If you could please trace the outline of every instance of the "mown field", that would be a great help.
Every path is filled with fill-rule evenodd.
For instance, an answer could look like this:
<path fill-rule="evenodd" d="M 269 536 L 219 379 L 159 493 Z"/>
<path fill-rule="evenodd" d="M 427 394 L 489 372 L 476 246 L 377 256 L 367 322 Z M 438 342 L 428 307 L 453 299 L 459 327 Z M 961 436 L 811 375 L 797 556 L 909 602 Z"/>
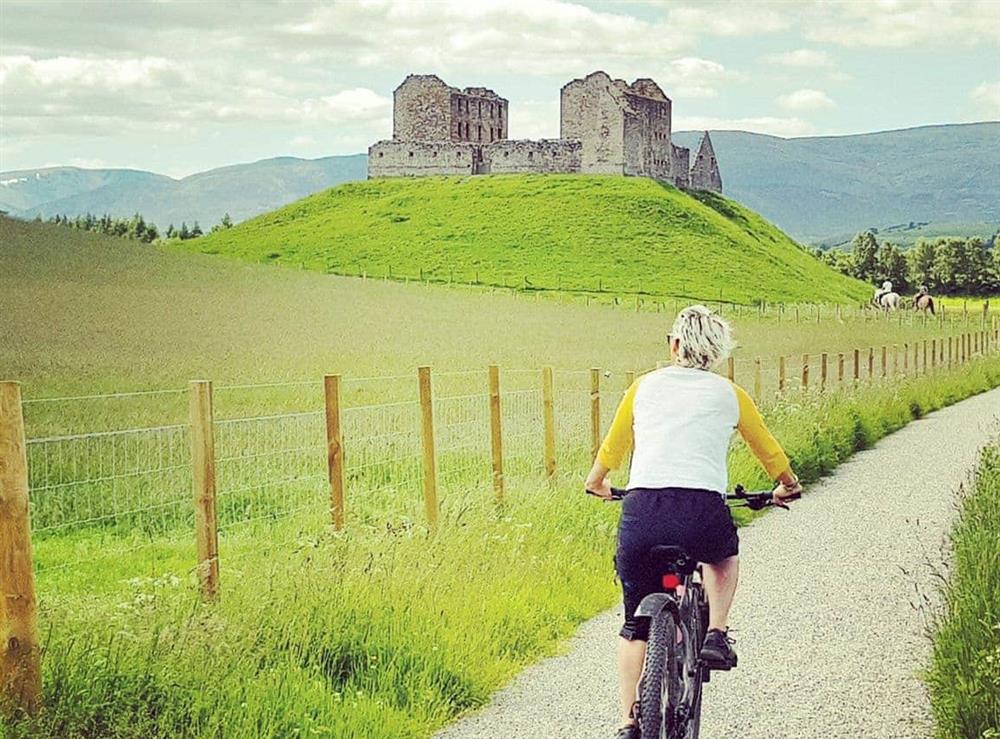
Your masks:
<path fill-rule="evenodd" d="M 44 647 L 45 709 L 37 718 L 0 726 L 3 737 L 110 737 L 424 736 L 476 705 L 525 666 L 554 651 L 579 622 L 614 603 L 618 592 L 609 566 L 618 511 L 581 496 L 579 483 L 589 458 L 589 366 L 601 367 L 605 425 L 629 370 L 648 368 L 660 358 L 670 315 L 339 277 L 153 249 L 51 226 L 0 220 L 5 268 L 0 277 L 0 374 L 25 381 L 36 566 Z M 753 358 L 767 356 L 766 417 L 808 480 L 917 415 L 1000 383 L 1000 360 L 986 359 L 917 376 L 900 363 L 883 383 L 876 374 L 816 391 L 816 353 L 917 343 L 963 327 L 878 320 L 759 318 L 750 313 L 735 319 L 740 343 L 737 379 L 747 383 Z M 222 600 L 214 606 L 200 605 L 196 594 L 185 383 L 195 377 L 215 379 Z M 320 378 L 331 370 L 346 375 L 347 527 L 330 530 Z M 437 533 L 429 532 L 422 509 L 415 365 L 434 366 L 441 515 Z M 490 361 L 502 364 L 507 499 L 498 509 L 491 487 L 484 369 Z M 548 363 L 557 367 L 558 467 L 553 483 L 543 482 L 539 368 Z M 765 482 L 744 449 L 733 448 L 732 478 L 754 488 Z M 165 394 L 41 402 L 46 396 L 171 389 Z M 780 398 L 773 393 L 777 356 L 786 357 L 790 390 Z M 812 391 L 796 391 L 802 353 L 812 354 Z"/>
<path fill-rule="evenodd" d="M 387 179 L 347 184 L 316 194 L 222 232 L 182 244 L 180 248 L 227 255 L 257 262 L 275 262 L 322 272 L 357 275 L 520 286 L 559 291 L 633 293 L 740 302 L 855 302 L 870 297 L 864 285 L 827 267 L 761 216 L 733 201 L 711 193 L 690 194 L 644 178 L 548 175 Z"/>
<path fill-rule="evenodd" d="M 951 534 L 952 562 L 944 567 L 948 575 L 942 580 L 945 606 L 933 630 L 934 644 L 933 663 L 926 677 L 931 690 L 931 701 L 941 739 L 988 738 L 1000 736 L 1000 538 L 996 535 L 1000 527 L 1000 444 L 983 449 L 977 471 L 964 491 L 960 516 Z"/>

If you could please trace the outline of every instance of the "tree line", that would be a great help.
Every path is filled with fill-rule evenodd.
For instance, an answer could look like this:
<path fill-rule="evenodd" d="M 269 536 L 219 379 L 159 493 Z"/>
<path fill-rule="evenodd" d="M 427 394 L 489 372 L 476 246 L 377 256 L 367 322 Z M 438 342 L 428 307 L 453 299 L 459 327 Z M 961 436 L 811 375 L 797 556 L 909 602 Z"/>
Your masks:
<path fill-rule="evenodd" d="M 907 251 L 887 241 L 879 244 L 874 232 L 866 231 L 856 235 L 849 250 L 816 250 L 816 257 L 843 273 L 874 285 L 879 285 L 886 280 L 892 281 L 895 292 L 903 293 L 912 292 L 922 286 L 935 293 L 943 294 L 988 295 L 1000 292 L 1000 250 L 996 246 L 1000 232 L 985 240 L 980 238 L 942 237 L 932 240 L 921 240 Z"/>
<path fill-rule="evenodd" d="M 71 218 L 66 215 L 57 215 L 50 218 L 48 222 L 107 235 L 135 240 L 144 243 L 151 243 L 160 239 L 173 239 L 186 240 L 201 237 L 204 233 L 196 219 L 190 227 L 183 221 L 178 229 L 171 223 L 162 235 L 154 223 L 146 221 L 141 214 L 136 213 L 130 218 L 113 217 L 108 214 L 98 216 L 88 213 Z M 225 213 L 220 222 L 211 228 L 210 232 L 232 228 L 234 224 L 229 214 Z M 41 216 L 37 216 L 35 220 L 39 223 L 43 220 Z"/>

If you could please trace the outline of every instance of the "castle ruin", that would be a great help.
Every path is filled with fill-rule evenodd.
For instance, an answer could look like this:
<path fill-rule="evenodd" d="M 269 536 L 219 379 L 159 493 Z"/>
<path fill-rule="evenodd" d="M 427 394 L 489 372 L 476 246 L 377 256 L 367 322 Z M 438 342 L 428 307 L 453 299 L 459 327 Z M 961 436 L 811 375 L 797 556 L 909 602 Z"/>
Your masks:
<path fill-rule="evenodd" d="M 722 182 L 710 137 L 706 130 L 692 162 L 689 149 L 671 143 L 672 102 L 652 79 L 642 78 L 630 84 L 599 71 L 567 83 L 561 91 L 560 139 L 512 140 L 508 138 L 509 101 L 482 87 L 452 88 L 435 75 L 409 75 L 394 92 L 393 139 L 374 143 L 369 149 L 369 177 L 436 175 L 469 175 L 499 173 L 574 173 L 646 176 L 684 188 L 722 191 Z"/>

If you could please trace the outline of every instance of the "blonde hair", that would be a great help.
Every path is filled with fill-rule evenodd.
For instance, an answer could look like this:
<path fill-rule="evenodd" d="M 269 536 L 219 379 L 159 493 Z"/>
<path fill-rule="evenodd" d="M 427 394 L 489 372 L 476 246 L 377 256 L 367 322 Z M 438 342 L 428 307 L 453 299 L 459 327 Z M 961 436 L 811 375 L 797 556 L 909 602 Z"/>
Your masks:
<path fill-rule="evenodd" d="M 734 347 L 731 327 L 726 321 L 703 305 L 692 305 L 682 310 L 676 317 L 671 332 L 671 340 L 679 340 L 679 348 L 673 361 L 680 366 L 707 370 L 728 358 Z"/>

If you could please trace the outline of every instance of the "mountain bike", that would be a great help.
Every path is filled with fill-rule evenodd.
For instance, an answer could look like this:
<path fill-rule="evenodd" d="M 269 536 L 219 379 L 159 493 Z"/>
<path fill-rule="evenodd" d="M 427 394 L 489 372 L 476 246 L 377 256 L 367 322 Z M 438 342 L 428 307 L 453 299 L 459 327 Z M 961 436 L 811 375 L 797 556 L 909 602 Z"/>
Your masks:
<path fill-rule="evenodd" d="M 699 658 L 709 621 L 709 608 L 701 580 L 701 567 L 680 546 L 654 546 L 648 554 L 649 565 L 660 574 L 661 591 L 645 596 L 634 615 L 651 618 L 643 672 L 639 682 L 636 715 L 643 739 L 697 739 L 699 733 L 703 683 L 709 682 L 711 670 L 727 670 L 736 666 L 735 654 L 732 665 L 707 667 Z M 732 493 L 725 496 L 727 500 L 736 501 L 734 506 L 760 510 L 772 506 L 788 509 L 784 502 L 773 497 L 772 490 L 748 492 L 738 484 Z M 612 500 L 622 500 L 629 491 L 612 488 Z M 794 500 L 801 496 L 797 493 L 783 500 Z"/>

